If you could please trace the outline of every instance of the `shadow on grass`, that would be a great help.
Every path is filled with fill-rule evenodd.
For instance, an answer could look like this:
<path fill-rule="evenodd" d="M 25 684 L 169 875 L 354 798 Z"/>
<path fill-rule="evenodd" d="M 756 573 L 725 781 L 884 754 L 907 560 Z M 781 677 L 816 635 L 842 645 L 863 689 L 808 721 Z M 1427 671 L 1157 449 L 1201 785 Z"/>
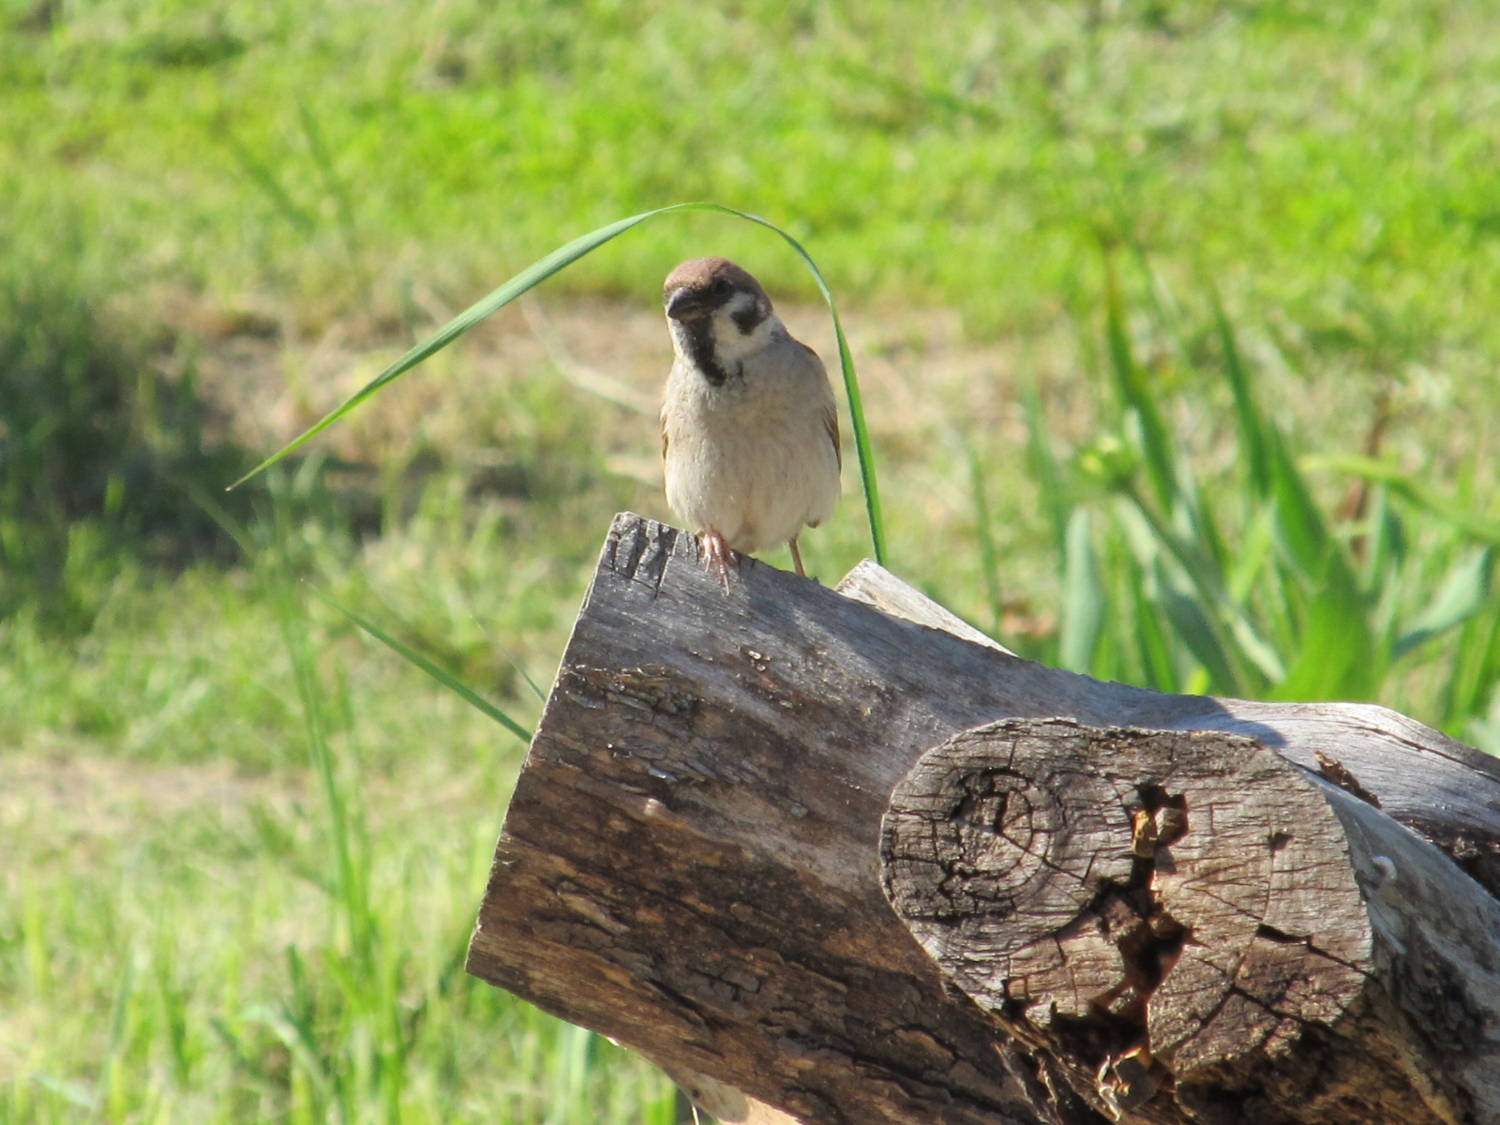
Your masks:
<path fill-rule="evenodd" d="M 332 501 L 312 472 L 291 472 L 299 487 L 267 485 L 226 493 L 223 489 L 256 462 L 243 448 L 207 437 L 210 409 L 198 393 L 192 371 L 175 381 L 164 378 L 151 363 L 149 334 L 139 326 L 117 323 L 101 313 L 103 298 L 64 267 L 0 270 L 0 619 L 29 606 L 51 627 L 67 633 L 88 630 L 97 612 L 101 591 L 128 566 L 173 572 L 196 563 L 230 565 L 244 558 L 244 530 L 264 521 L 274 502 L 297 517 L 318 516 L 351 526 L 359 518 Z"/>

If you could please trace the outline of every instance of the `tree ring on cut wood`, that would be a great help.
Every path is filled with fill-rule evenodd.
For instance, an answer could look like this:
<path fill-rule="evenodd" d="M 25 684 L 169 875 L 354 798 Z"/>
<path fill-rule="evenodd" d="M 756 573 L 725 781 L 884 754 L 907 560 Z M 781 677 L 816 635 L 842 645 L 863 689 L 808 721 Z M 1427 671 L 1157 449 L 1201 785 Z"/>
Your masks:
<path fill-rule="evenodd" d="M 1008 720 L 965 731 L 927 752 L 894 789 L 882 826 L 883 887 L 894 909 L 951 982 L 1013 1030 L 1029 1028 L 1097 1068 L 1101 1076 L 1124 1060 L 1177 1074 L 1259 1049 L 1277 1052 L 1296 1039 L 1306 1022 L 1332 1023 L 1358 996 L 1370 965 L 1371 929 L 1339 821 L 1314 782 L 1258 742 L 1224 733 L 1090 728 L 1066 720 Z"/>
<path fill-rule="evenodd" d="M 960 734 L 923 758 L 894 794 L 883 826 L 886 840 L 886 892 L 926 949 L 942 963 L 939 951 L 961 953 L 964 977 L 977 980 L 1009 963 L 1011 957 L 1061 929 L 1087 907 L 1104 881 L 1126 882 L 1133 867 L 1130 817 L 1099 815 L 1121 811 L 1117 792 L 1103 779 L 1071 768 L 1033 761 L 1024 744 L 1031 724 L 1008 722 Z"/>

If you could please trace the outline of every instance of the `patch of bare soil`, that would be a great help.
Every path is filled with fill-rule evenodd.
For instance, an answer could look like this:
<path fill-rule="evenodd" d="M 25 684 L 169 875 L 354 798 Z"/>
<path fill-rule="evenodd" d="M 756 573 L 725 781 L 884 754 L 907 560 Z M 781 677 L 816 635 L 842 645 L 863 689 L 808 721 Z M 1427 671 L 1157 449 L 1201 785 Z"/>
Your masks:
<path fill-rule="evenodd" d="M 619 442 L 612 442 L 620 469 L 645 478 L 659 473 L 655 413 L 672 352 L 660 311 L 650 304 L 594 298 L 528 299 L 498 312 L 452 347 L 390 386 L 317 440 L 320 448 L 350 463 L 381 463 L 415 446 L 446 451 L 475 442 L 474 421 L 493 412 L 494 397 L 526 380 L 562 378 L 591 406 L 605 403 L 617 408 Z M 888 443 L 887 458 L 951 435 L 956 424 L 997 440 L 1025 441 L 1015 388 L 1020 367 L 1044 384 L 1065 438 L 1094 418 L 1070 334 L 1059 330 L 1040 340 L 978 345 L 966 338 L 957 314 L 932 309 L 899 313 L 867 309 L 844 316 L 871 428 Z M 178 296 L 161 300 L 157 311 L 196 345 L 178 348 L 162 362 L 170 375 L 193 365 L 198 387 L 214 408 L 222 436 L 256 452 L 269 452 L 289 441 L 368 382 L 413 342 L 412 337 L 353 319 L 332 323 L 317 339 L 302 339 L 267 312 L 231 311 Z M 794 305 L 780 310 L 792 332 L 818 350 L 838 382 L 837 350 L 826 308 Z M 417 334 L 424 337 L 454 311 L 435 306 Z"/>
<path fill-rule="evenodd" d="M 59 848 L 86 849 L 95 842 L 113 841 L 139 833 L 144 825 L 170 820 L 189 812 L 207 813 L 221 819 L 241 819 L 251 804 L 283 804 L 290 794 L 284 781 L 240 776 L 229 763 L 165 766 L 75 752 L 18 750 L 0 755 L 0 838 L 28 841 L 26 851 L 34 852 Z"/>

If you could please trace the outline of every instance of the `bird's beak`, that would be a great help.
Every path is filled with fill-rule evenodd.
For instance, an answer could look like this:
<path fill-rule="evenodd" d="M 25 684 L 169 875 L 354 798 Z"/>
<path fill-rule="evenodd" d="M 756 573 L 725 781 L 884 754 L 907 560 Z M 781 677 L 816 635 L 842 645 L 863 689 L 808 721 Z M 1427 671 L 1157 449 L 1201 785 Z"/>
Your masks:
<path fill-rule="evenodd" d="M 666 314 L 669 318 L 680 321 L 691 319 L 702 315 L 705 310 L 702 300 L 698 295 L 684 287 L 679 287 L 668 296 L 666 302 Z"/>

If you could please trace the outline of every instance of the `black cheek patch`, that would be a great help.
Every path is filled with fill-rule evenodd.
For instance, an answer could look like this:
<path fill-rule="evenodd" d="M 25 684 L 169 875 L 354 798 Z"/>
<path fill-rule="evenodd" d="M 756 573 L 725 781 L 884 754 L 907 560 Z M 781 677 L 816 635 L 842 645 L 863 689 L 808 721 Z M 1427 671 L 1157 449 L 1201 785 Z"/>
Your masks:
<path fill-rule="evenodd" d="M 714 387 L 722 386 L 728 377 L 717 359 L 714 348 L 712 322 L 706 318 L 684 322 L 687 339 L 687 348 L 693 363 L 706 380 Z"/>
<path fill-rule="evenodd" d="M 749 308 L 730 313 L 732 317 L 742 335 L 749 335 L 765 318 L 765 314 L 758 301 Z"/>

